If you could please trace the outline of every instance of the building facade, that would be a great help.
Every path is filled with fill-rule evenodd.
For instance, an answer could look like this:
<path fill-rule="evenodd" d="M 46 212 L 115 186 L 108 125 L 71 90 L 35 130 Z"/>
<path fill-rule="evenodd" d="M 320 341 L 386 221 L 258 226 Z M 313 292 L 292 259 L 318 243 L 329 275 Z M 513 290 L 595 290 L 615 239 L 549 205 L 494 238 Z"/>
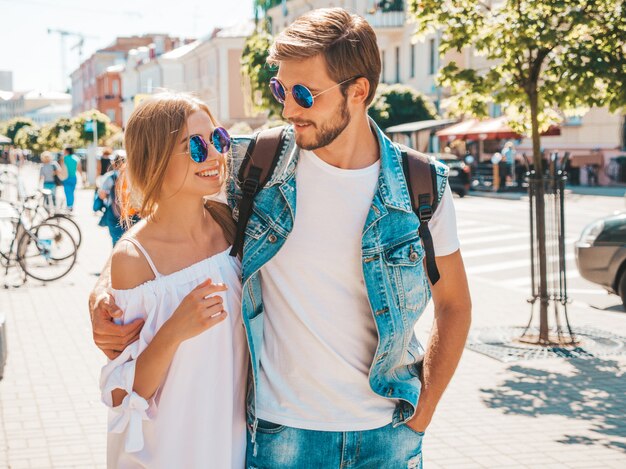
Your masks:
<path fill-rule="evenodd" d="M 79 66 L 71 75 L 72 85 L 72 116 L 91 109 L 97 109 L 104 113 L 113 115 L 114 109 L 117 121 L 121 125 L 120 92 L 122 83 L 114 84 L 120 80 L 116 75 L 121 69 L 117 68 L 125 63 L 129 51 L 141 47 L 147 47 L 150 54 L 157 56 L 173 49 L 180 44 L 180 40 L 161 34 L 152 34 L 142 36 L 118 37 L 113 44 L 96 52 Z M 117 98 L 113 92 L 116 85 L 118 89 Z"/>
<path fill-rule="evenodd" d="M 246 21 L 228 28 L 218 29 L 192 43 L 186 44 L 158 57 L 152 57 L 142 48 L 130 52 L 121 76 L 122 84 L 122 120 L 124 127 L 138 102 L 145 96 L 164 90 L 189 92 L 206 102 L 220 124 L 228 127 L 237 122 L 246 122 L 254 127 L 262 123 L 263 118 L 252 114 L 246 105 L 242 91 L 242 82 L 240 61 L 245 39 L 254 31 L 254 23 Z"/>
<path fill-rule="evenodd" d="M 46 92 L 38 90 L 31 90 L 24 92 L 4 92 L 0 93 L 0 122 L 17 117 L 27 117 L 32 119 L 39 125 L 51 122 L 60 117 L 69 117 L 70 113 L 71 95 L 59 92 Z"/>

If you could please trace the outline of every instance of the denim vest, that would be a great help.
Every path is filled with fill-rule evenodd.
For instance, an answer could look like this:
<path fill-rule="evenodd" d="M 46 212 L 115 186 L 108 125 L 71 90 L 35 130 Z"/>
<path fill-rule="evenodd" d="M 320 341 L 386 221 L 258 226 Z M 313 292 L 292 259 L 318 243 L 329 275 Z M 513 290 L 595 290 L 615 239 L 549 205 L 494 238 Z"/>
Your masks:
<path fill-rule="evenodd" d="M 392 422 L 396 426 L 411 418 L 415 411 L 421 388 L 416 361 L 425 352 L 414 335 L 414 326 L 430 299 L 431 294 L 423 261 L 425 253 L 418 234 L 419 220 L 413 212 L 408 188 L 404 177 L 401 152 L 371 120 L 371 125 L 379 142 L 381 163 L 377 187 L 362 233 L 362 265 L 367 294 L 378 333 L 378 344 L 369 373 L 369 381 L 372 391 L 383 397 L 398 401 Z M 242 314 L 248 342 L 251 361 L 251 377 L 248 404 L 253 417 L 265 315 L 259 271 L 280 250 L 293 228 L 296 211 L 296 170 L 299 154 L 292 127 L 286 130 L 286 139 L 273 176 L 255 198 L 253 210 L 246 229 L 242 263 Z M 234 139 L 228 187 L 228 200 L 236 219 L 238 215 L 236 207 L 241 195 L 236 176 L 250 141 L 250 137 L 238 137 Z M 443 195 L 447 181 L 447 167 L 436 162 L 439 200 Z M 254 417 L 253 434 L 257 423 Z"/>

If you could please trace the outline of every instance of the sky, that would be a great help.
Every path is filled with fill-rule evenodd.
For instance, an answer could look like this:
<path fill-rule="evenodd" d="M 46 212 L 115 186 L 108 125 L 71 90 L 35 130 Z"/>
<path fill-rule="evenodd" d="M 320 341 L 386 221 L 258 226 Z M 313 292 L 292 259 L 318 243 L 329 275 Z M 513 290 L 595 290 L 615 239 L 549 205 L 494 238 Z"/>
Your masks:
<path fill-rule="evenodd" d="M 253 0 L 112 0 L 87 2 L 83 0 L 0 0 L 0 71 L 13 70 L 13 87 L 15 91 L 38 89 L 46 91 L 60 91 L 64 89 L 62 80 L 61 39 L 59 34 L 48 34 L 48 29 L 64 30 L 90 36 L 85 39 L 83 49 L 83 61 L 98 49 L 108 46 L 118 36 L 152 33 L 164 33 L 179 37 L 200 37 L 211 32 L 216 27 L 227 27 L 253 16 Z M 65 39 L 66 68 L 68 75 L 78 67 L 78 50 L 72 48 L 79 40 L 71 36 Z"/>

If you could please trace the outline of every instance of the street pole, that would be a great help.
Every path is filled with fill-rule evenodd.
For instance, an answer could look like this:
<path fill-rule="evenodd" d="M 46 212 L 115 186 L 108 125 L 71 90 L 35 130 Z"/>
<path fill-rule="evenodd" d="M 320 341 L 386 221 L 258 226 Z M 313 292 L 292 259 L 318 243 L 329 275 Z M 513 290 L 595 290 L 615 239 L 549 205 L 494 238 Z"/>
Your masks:
<path fill-rule="evenodd" d="M 98 148 L 98 135 L 97 122 L 95 118 L 92 118 L 90 122 L 93 134 L 93 142 L 87 154 L 87 169 L 86 167 L 88 183 L 91 185 L 95 185 L 96 175 L 96 163 Z"/>

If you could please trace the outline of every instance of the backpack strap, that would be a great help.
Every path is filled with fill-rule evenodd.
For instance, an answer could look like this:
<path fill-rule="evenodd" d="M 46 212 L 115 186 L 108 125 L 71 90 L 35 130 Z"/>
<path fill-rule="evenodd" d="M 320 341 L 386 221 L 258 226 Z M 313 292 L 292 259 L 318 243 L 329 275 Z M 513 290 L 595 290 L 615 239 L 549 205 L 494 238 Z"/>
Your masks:
<path fill-rule="evenodd" d="M 437 174 L 435 166 L 429 156 L 399 144 L 402 155 L 404 173 L 411 200 L 412 207 L 420 222 L 418 232 L 425 250 L 427 274 L 432 285 L 436 284 L 440 277 L 436 262 L 433 241 L 428 224 L 439 204 L 437 182 Z"/>
<path fill-rule="evenodd" d="M 234 257 L 242 254 L 246 226 L 251 215 L 254 198 L 271 178 L 278 162 L 283 144 L 285 127 L 277 127 L 261 131 L 251 140 L 238 173 L 238 180 L 242 193 L 238 206 L 238 218 L 235 239 L 230 255 Z"/>

